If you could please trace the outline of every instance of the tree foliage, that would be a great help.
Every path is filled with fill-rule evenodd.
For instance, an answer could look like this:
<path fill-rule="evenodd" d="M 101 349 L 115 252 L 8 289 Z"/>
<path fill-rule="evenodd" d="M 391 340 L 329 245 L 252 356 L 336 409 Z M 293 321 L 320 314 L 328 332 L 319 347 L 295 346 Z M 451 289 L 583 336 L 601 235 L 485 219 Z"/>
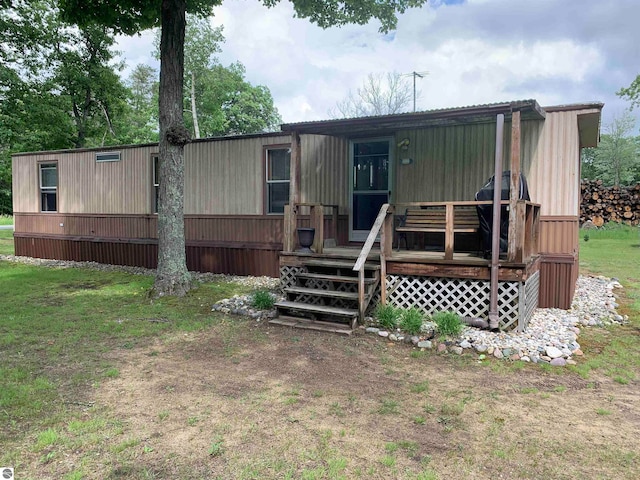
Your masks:
<path fill-rule="evenodd" d="M 633 117 L 627 111 L 620 116 L 614 118 L 605 128 L 606 133 L 602 135 L 600 145 L 596 148 L 584 149 L 582 153 L 582 177 L 591 180 L 602 180 L 605 185 L 629 185 L 640 181 L 640 137 L 631 136 L 635 125 Z"/>
<path fill-rule="evenodd" d="M 640 105 L 640 75 L 638 75 L 628 88 L 621 88 L 617 93 L 617 95 L 630 101 L 632 108 Z"/>
<path fill-rule="evenodd" d="M 139 64 L 131 72 L 125 83 L 129 90 L 127 101 L 128 113 L 122 118 L 129 124 L 123 137 L 124 143 L 133 144 L 158 141 L 158 71 L 149 65 Z"/>
<path fill-rule="evenodd" d="M 337 103 L 335 107 L 329 111 L 329 115 L 335 118 L 349 118 L 393 114 L 407 112 L 412 102 L 413 92 L 410 82 L 399 73 L 393 72 L 385 75 L 381 74 L 369 74 L 361 87 L 355 91 L 351 90 L 345 98 Z"/>

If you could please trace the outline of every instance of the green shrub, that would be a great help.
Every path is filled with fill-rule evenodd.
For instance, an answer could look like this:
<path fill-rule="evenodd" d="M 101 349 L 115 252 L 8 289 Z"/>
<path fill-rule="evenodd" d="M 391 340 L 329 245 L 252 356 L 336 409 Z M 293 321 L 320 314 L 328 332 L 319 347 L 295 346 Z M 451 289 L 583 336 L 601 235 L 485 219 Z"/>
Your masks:
<path fill-rule="evenodd" d="M 423 322 L 423 314 L 420 310 L 415 307 L 412 307 L 408 309 L 403 311 L 401 317 L 400 324 L 400 328 L 404 331 L 410 334 L 415 335 L 419 333 Z"/>
<path fill-rule="evenodd" d="M 397 308 L 392 305 L 388 304 L 380 304 L 375 308 L 374 316 L 377 318 L 379 325 L 387 329 L 393 329 L 397 327 L 398 323 L 399 312 Z"/>
<path fill-rule="evenodd" d="M 446 311 L 447 312 L 438 312 L 433 315 L 432 319 L 436 324 L 438 333 L 443 336 L 456 336 L 461 333 L 463 326 L 459 316 L 455 313 Z"/>
<path fill-rule="evenodd" d="M 254 308 L 261 310 L 267 310 L 273 308 L 275 301 L 274 297 L 269 291 L 265 290 L 257 290 L 253 295 L 253 300 L 252 304 Z"/>

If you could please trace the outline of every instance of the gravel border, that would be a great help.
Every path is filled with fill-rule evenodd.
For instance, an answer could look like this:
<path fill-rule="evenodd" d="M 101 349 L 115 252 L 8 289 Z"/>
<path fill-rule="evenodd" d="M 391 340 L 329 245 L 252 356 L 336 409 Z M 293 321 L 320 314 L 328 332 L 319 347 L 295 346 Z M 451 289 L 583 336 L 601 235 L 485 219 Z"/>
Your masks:
<path fill-rule="evenodd" d="M 156 270 L 140 267 L 105 264 L 94 262 L 66 261 L 49 259 L 45 259 L 22 256 L 8 255 L 0 255 L 0 261 L 6 261 L 36 266 L 40 266 L 52 268 L 84 268 L 98 271 L 115 272 L 124 272 L 136 275 L 146 275 L 151 276 L 155 275 Z M 220 282 L 231 282 L 259 289 L 276 290 L 279 286 L 279 279 L 265 276 L 242 276 L 208 273 L 210 272 L 190 272 L 194 280 L 201 283 Z"/>

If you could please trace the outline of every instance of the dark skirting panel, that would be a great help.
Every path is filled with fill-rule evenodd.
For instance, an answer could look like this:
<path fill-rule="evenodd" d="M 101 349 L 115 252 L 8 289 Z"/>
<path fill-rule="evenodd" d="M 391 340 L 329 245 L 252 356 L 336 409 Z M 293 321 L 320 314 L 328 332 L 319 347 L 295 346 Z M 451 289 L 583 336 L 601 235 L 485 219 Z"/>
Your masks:
<path fill-rule="evenodd" d="M 540 267 L 540 282 L 539 301 L 538 306 L 541 308 L 553 308 L 568 309 L 571 305 L 573 298 L 579 269 L 577 256 L 573 255 L 556 255 L 552 256 L 542 256 Z"/>
<path fill-rule="evenodd" d="M 16 255 L 51 259 L 81 261 L 92 261 L 106 264 L 136 266 L 147 268 L 157 268 L 157 241 L 153 239 L 125 241 L 58 238 L 46 237 L 32 237 L 17 233 L 14 238 Z M 188 242 L 186 247 L 187 265 L 190 271 L 208 272 L 238 275 L 270 276 L 276 278 L 279 274 L 278 257 L 282 247 L 276 244 L 232 244 L 224 245 L 217 241 L 214 245 L 208 245 L 203 242 L 192 244 Z"/>

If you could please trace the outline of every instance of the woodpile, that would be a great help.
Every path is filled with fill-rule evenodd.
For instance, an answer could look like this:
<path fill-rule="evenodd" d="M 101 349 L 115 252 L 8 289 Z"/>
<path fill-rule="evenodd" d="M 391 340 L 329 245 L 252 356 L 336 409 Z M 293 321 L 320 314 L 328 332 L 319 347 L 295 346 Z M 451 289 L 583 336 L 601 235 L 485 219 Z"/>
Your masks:
<path fill-rule="evenodd" d="M 603 186 L 601 180 L 582 180 L 581 189 L 581 198 L 580 221 L 581 226 L 587 221 L 591 220 L 595 226 L 599 227 L 608 222 L 625 223 L 629 225 L 640 225 L 640 184 L 627 187 L 612 186 L 608 187 Z"/>

